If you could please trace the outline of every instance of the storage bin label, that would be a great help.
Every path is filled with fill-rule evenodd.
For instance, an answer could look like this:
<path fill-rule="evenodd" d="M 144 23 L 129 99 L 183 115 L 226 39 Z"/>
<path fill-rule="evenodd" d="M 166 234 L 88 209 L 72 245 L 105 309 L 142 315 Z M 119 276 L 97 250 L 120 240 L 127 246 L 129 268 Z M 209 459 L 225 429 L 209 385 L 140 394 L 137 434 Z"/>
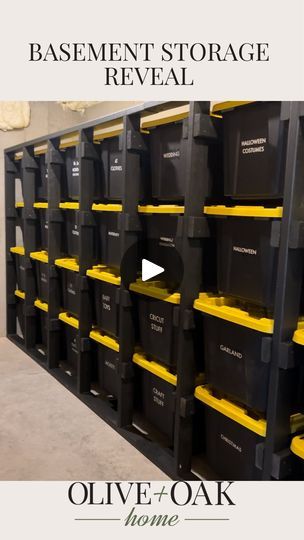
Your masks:
<path fill-rule="evenodd" d="M 116 370 L 116 365 L 112 362 L 108 360 L 105 360 L 105 366 L 106 366 L 114 371 Z"/>
<path fill-rule="evenodd" d="M 78 354 L 78 350 L 76 340 L 76 338 L 74 338 L 71 342 L 70 344 L 71 346 L 72 351 L 77 354 Z"/>
<path fill-rule="evenodd" d="M 175 151 L 171 151 L 163 153 L 163 158 L 165 159 L 180 158 L 180 151 L 179 149 Z"/>
<path fill-rule="evenodd" d="M 151 329 L 154 331 L 161 333 L 163 332 L 163 327 L 165 323 L 165 318 L 161 316 L 157 315 L 153 313 L 150 313 L 149 316 L 151 322 L 150 325 Z"/>
<path fill-rule="evenodd" d="M 110 171 L 113 172 L 122 172 L 123 170 L 122 163 L 121 165 L 120 159 L 118 155 L 115 155 L 111 157 Z"/>
<path fill-rule="evenodd" d="M 111 306 L 110 302 L 111 300 L 109 295 L 102 294 L 102 307 L 104 310 L 111 311 Z"/>
<path fill-rule="evenodd" d="M 237 358 L 241 359 L 243 358 L 243 354 L 240 352 L 236 350 L 234 350 L 229 347 L 222 344 L 221 343 L 219 347 L 221 351 L 227 354 L 237 357 Z"/>
<path fill-rule="evenodd" d="M 72 176 L 74 177 L 78 177 L 79 175 L 79 160 L 73 160 L 72 165 Z"/>
<path fill-rule="evenodd" d="M 163 407 L 165 406 L 165 393 L 159 390 L 154 386 L 152 390 L 153 394 L 153 400 L 158 406 Z"/>
<path fill-rule="evenodd" d="M 257 249 L 248 248 L 239 246 L 233 246 L 233 251 L 244 254 L 255 255 L 257 255 Z"/>
<path fill-rule="evenodd" d="M 69 282 L 67 288 L 68 293 L 74 295 L 76 295 L 76 290 L 75 292 L 74 286 L 72 282 Z"/>
<path fill-rule="evenodd" d="M 232 447 L 236 450 L 241 453 L 243 449 L 230 439 L 221 433 L 220 436 L 221 439 L 226 443 Z"/>
<path fill-rule="evenodd" d="M 175 248 L 174 238 L 164 237 L 160 237 L 159 241 L 159 245 L 165 247 Z"/>
<path fill-rule="evenodd" d="M 259 138 L 242 140 L 241 143 L 241 148 L 242 154 L 247 155 L 245 154 L 261 153 L 265 151 L 265 146 L 264 146 L 267 142 L 267 138 L 265 137 L 261 137 Z"/>

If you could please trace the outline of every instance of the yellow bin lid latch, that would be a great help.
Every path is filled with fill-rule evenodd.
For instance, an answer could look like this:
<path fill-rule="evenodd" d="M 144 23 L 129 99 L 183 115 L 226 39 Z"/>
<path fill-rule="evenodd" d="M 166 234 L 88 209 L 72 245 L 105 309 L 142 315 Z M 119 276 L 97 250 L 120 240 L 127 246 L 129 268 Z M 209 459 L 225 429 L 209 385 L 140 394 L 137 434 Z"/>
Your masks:
<path fill-rule="evenodd" d="M 47 264 L 48 262 L 48 253 L 45 251 L 39 251 L 37 252 L 32 252 L 30 253 L 30 257 L 35 260 L 37 260 L 43 263 Z"/>
<path fill-rule="evenodd" d="M 228 298 L 226 297 L 213 295 L 209 293 L 200 293 L 199 298 L 194 301 L 194 308 L 202 312 L 225 320 L 239 325 L 244 326 L 250 329 L 269 334 L 273 334 L 274 320 L 264 317 L 255 317 L 251 315 L 246 311 L 236 306 L 236 301 L 232 298 Z"/>
<path fill-rule="evenodd" d="M 166 289 L 164 284 L 160 281 L 143 282 L 143 281 L 139 279 L 135 282 L 130 284 L 130 290 L 139 294 L 145 295 L 150 297 L 174 304 L 180 304 L 180 297 L 181 297 L 180 293 L 172 293 L 167 289 Z"/>
<path fill-rule="evenodd" d="M 66 312 L 61 312 L 59 315 L 59 319 L 63 322 L 78 330 L 79 328 L 79 321 L 74 317 L 70 315 Z"/>
<path fill-rule="evenodd" d="M 90 338 L 106 347 L 111 349 L 115 351 L 115 352 L 119 352 L 119 344 L 117 340 L 107 335 L 103 334 L 98 330 L 97 329 L 93 329 L 90 333 Z"/>
<path fill-rule="evenodd" d="M 282 218 L 283 212 L 283 208 L 281 207 L 270 208 L 261 206 L 245 206 L 237 205 L 232 207 L 228 207 L 223 205 L 215 205 L 211 206 L 204 206 L 204 214 L 208 215 L 219 216 L 242 217 L 265 218 Z"/>
<path fill-rule="evenodd" d="M 115 274 L 112 270 L 108 268 L 104 265 L 98 265 L 94 266 L 86 272 L 87 276 L 91 277 L 91 278 L 109 283 L 118 286 L 121 284 L 121 277 Z"/>
<path fill-rule="evenodd" d="M 76 272 L 79 272 L 79 265 L 77 259 L 73 258 L 64 258 L 60 259 L 56 259 L 55 261 L 55 265 L 62 268 Z"/>

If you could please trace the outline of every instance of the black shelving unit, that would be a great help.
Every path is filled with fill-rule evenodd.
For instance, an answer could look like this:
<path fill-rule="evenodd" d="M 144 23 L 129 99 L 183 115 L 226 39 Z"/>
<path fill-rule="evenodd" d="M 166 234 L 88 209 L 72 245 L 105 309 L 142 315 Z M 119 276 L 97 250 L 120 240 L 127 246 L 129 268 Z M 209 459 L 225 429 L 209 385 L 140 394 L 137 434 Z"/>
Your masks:
<path fill-rule="evenodd" d="M 207 160 L 209 145 L 221 143 L 221 120 L 209 115 L 209 102 L 191 102 L 189 106 L 186 171 L 186 190 L 182 220 L 182 255 L 184 270 L 180 291 L 181 299 L 179 307 L 175 435 L 173 450 L 144 435 L 132 424 L 134 384 L 134 368 L 132 360 L 135 343 L 132 312 L 134 308 L 128 286 L 136 277 L 137 265 L 135 259 L 129 262 L 129 281 L 121 283 L 119 289 L 119 389 L 116 409 L 106 400 L 91 393 L 92 341 L 89 336 L 92 327 L 90 281 L 86 271 L 94 265 L 93 246 L 96 224 L 92 209 L 94 185 L 94 162 L 99 159 L 99 142 L 96 136 L 97 129 L 121 134 L 124 177 L 124 195 L 119 216 L 121 256 L 139 239 L 141 228 L 138 212 L 140 175 L 138 155 L 144 150 L 145 141 L 140 128 L 142 120 L 149 115 L 174 109 L 188 103 L 184 102 L 152 102 L 107 116 L 74 128 L 31 141 L 24 146 L 11 147 L 5 151 L 7 297 L 7 336 L 152 461 L 173 478 L 193 479 L 198 477 L 192 472 L 192 459 L 194 392 L 197 370 L 193 345 L 193 334 L 195 327 L 193 304 L 200 291 L 202 261 L 206 255 L 203 242 L 210 234 L 208 222 L 202 211 L 207 195 Z M 267 434 L 258 465 L 263 471 L 263 479 L 287 477 L 290 467 L 290 454 L 289 447 L 290 387 L 286 375 L 293 364 L 292 334 L 297 324 L 303 269 L 303 239 L 304 189 L 302 180 L 303 160 L 303 133 L 302 120 L 304 109 L 302 102 L 284 103 L 282 114 L 288 127 L 283 219 L 277 239 L 279 247 L 279 257 L 268 409 L 267 414 Z M 79 300 L 78 357 L 76 378 L 70 377 L 59 365 L 61 346 L 61 322 L 58 317 L 61 307 L 58 302 L 59 273 L 55 261 L 62 256 L 61 237 L 64 215 L 59 206 L 62 201 L 62 185 L 65 172 L 64 150 L 71 145 L 76 146 L 76 155 L 79 162 L 79 265 L 78 280 Z M 47 340 L 46 357 L 37 350 L 37 310 L 33 304 L 37 296 L 33 263 L 29 254 L 37 248 L 37 213 L 33 206 L 35 199 L 35 178 L 39 166 L 37 149 L 45 154 L 48 171 L 48 285 Z M 15 178 L 22 177 L 24 192 L 23 220 L 26 274 L 24 309 L 25 325 L 24 340 L 19 337 L 16 330 L 17 310 L 15 266 L 10 248 L 16 244 Z M 197 182 L 198 171 L 204 171 L 205 182 Z M 205 475 L 216 478 L 209 470 Z"/>
<path fill-rule="evenodd" d="M 267 430 L 263 455 L 260 465 L 263 471 L 263 479 L 285 479 L 290 472 L 292 456 L 289 448 L 290 442 L 290 422 L 292 394 L 293 389 L 290 384 L 289 373 L 294 367 L 294 352 L 292 337 L 297 325 L 300 314 L 300 303 L 303 280 L 303 254 L 304 188 L 303 176 L 304 156 L 304 135 L 303 128 L 304 106 L 303 102 L 283 102 L 281 113 L 281 120 L 287 124 L 288 133 L 287 138 L 286 164 L 284 185 L 283 214 L 279 235 L 279 248 L 274 316 L 274 330 L 272 344 L 271 367 L 268 398 L 267 419 Z"/>

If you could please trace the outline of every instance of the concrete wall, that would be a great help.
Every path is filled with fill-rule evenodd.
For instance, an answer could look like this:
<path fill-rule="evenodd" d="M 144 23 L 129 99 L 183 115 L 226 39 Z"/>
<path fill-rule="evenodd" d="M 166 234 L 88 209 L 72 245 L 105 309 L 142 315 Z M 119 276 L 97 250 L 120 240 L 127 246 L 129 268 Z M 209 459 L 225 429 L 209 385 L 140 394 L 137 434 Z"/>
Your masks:
<path fill-rule="evenodd" d="M 2 256 L 0 260 L 0 336 L 6 335 L 6 310 L 5 287 L 6 272 L 5 265 L 5 207 L 4 184 L 4 167 L 3 150 L 8 147 L 63 129 L 69 128 L 82 122 L 100 117 L 106 114 L 132 106 L 141 102 L 114 102 L 103 102 L 88 109 L 82 114 L 70 111 L 64 111 L 60 105 L 54 102 L 31 102 L 31 121 L 29 127 L 25 129 L 8 132 L 0 132 L 0 252 Z"/>

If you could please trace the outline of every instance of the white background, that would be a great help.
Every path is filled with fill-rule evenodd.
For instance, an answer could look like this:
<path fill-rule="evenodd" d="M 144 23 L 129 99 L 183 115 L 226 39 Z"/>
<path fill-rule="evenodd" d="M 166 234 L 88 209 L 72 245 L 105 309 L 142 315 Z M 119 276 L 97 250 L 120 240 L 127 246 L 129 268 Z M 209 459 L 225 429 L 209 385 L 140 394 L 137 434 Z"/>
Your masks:
<path fill-rule="evenodd" d="M 83 3 L 67 0 L 56 0 L 46 3 L 30 0 L 26 2 L 2 2 L 1 9 L 0 54 L 1 73 L 0 100 L 66 100 L 82 99 L 91 100 L 152 100 L 177 98 L 186 99 L 304 99 L 303 48 L 303 13 L 301 0 L 284 1 L 264 0 L 245 1 L 241 0 L 184 1 L 170 0 L 155 0 L 149 3 L 142 0 L 88 1 Z M 237 44 L 241 42 L 269 42 L 271 61 L 255 63 L 248 62 L 224 63 L 192 63 L 190 74 L 196 81 L 195 87 L 151 87 L 147 86 L 103 87 L 103 66 L 101 62 L 55 63 L 29 62 L 29 42 L 54 43 L 71 42 L 154 42 L 158 47 L 163 42 L 216 42 Z"/>
<path fill-rule="evenodd" d="M 233 493 L 236 506 L 212 506 L 182 507 L 178 508 L 169 502 L 163 502 L 152 507 L 146 506 L 137 507 L 137 513 L 152 515 L 156 513 L 169 514 L 179 513 L 182 522 L 174 527 L 124 527 L 123 522 L 83 521 L 75 521 L 75 518 L 122 517 L 127 515 L 132 505 L 128 504 L 124 507 L 117 503 L 114 507 L 90 506 L 74 506 L 68 501 L 67 494 L 69 483 L 59 482 L 43 483 L 39 482 L 21 483 L 8 482 L 0 484 L 0 499 L 1 509 L 0 532 L 2 538 L 9 540 L 23 537 L 33 540 L 44 540 L 65 539 L 81 540 L 93 537 L 97 539 L 108 538 L 139 539 L 185 539 L 185 535 L 195 535 L 195 538 L 203 538 L 215 540 L 238 540 L 242 538 L 249 540 L 272 538 L 279 540 L 286 540 L 293 535 L 301 534 L 303 518 L 303 484 L 299 482 L 238 482 L 233 485 L 229 495 Z M 187 517 L 222 518 L 228 517 L 230 521 L 182 521 L 183 516 Z M 153 488 L 161 488 L 166 482 L 153 482 Z"/>

